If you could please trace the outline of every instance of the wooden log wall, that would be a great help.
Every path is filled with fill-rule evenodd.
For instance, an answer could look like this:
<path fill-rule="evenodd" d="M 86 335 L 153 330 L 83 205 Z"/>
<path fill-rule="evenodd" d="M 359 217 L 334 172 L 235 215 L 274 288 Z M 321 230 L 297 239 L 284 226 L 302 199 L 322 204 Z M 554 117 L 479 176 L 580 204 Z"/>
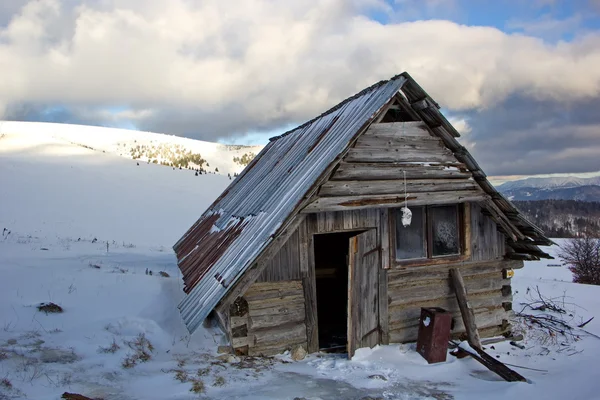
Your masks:
<path fill-rule="evenodd" d="M 445 204 L 484 200 L 487 196 L 474 180 L 464 164 L 460 163 L 444 145 L 441 139 L 433 136 L 423 122 L 373 123 L 349 151 L 329 180 L 321 186 L 315 199 L 305 207 L 304 212 L 339 211 L 353 209 L 366 209 L 374 207 L 397 207 L 403 204 L 405 197 L 404 171 L 406 173 L 406 190 L 409 204 L 415 205 L 432 204 Z"/>
<path fill-rule="evenodd" d="M 244 355 L 260 355 L 265 356 L 277 354 L 290 349 L 297 345 L 302 345 L 307 349 L 307 341 L 305 319 L 305 306 L 303 285 L 301 280 L 294 280 L 290 281 L 266 282 L 254 283 L 243 296 L 238 298 L 230 307 L 231 328 L 231 344 L 237 354 Z"/>
<path fill-rule="evenodd" d="M 512 293 L 510 287 L 510 279 L 503 279 L 503 269 L 522 268 L 522 261 L 504 260 L 489 260 L 487 261 L 473 261 L 431 266 L 400 268 L 394 268 L 388 271 L 388 306 L 390 342 L 408 342 L 417 340 L 420 311 L 421 307 L 441 307 L 453 312 L 455 324 L 452 334 L 459 335 L 465 331 L 459 309 L 451 283 L 449 272 L 449 268 L 459 268 L 464 279 L 470 302 L 475 312 L 476 325 L 482 332 L 482 336 L 498 334 L 510 328 L 509 323 L 512 307 Z"/>

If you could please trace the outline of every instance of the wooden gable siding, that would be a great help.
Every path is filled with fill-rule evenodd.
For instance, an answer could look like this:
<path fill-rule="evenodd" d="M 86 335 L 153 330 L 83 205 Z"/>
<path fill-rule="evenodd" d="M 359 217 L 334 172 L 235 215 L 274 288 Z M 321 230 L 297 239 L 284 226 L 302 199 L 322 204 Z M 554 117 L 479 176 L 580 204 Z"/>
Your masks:
<path fill-rule="evenodd" d="M 320 187 L 316 197 L 303 211 L 310 212 L 336 211 L 354 209 L 366 209 L 374 207 L 397 207 L 403 204 L 406 194 L 410 205 L 441 204 L 483 200 L 487 197 L 474 180 L 464 164 L 460 163 L 444 145 L 442 140 L 432 135 L 423 122 L 373 123 L 349 151 L 329 180 Z M 403 178 L 406 171 L 406 186 Z"/>
<path fill-rule="evenodd" d="M 299 234 L 299 230 L 296 230 L 268 263 L 256 282 L 265 282 L 288 281 L 297 280 L 301 279 L 300 261 L 299 250 L 300 252 Z"/>

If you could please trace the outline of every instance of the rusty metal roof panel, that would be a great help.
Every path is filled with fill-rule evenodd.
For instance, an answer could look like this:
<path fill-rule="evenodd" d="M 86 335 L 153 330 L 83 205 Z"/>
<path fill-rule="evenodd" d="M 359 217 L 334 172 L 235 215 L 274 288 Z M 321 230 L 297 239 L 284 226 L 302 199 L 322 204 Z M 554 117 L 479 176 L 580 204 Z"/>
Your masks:
<path fill-rule="evenodd" d="M 195 331 L 209 313 L 272 240 L 273 236 L 330 164 L 347 148 L 354 137 L 400 89 L 405 80 L 401 75 L 386 81 L 380 82 L 351 97 L 320 116 L 272 140 L 243 172 L 224 192 L 174 246 L 183 276 L 187 295 L 179 305 L 182 316 L 190 332 Z"/>

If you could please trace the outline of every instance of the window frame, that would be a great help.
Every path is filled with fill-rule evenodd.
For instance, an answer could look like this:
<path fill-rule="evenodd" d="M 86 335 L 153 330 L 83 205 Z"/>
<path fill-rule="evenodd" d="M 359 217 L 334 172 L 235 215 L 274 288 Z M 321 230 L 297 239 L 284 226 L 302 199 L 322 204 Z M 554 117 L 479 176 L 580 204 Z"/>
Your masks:
<path fill-rule="evenodd" d="M 453 203 L 449 204 L 423 205 L 417 207 L 423 207 L 425 215 L 424 221 L 425 227 L 424 231 L 425 235 L 425 249 L 426 257 L 422 258 L 404 259 L 397 259 L 396 254 L 396 233 L 397 213 L 401 213 L 401 208 L 392 208 L 390 214 L 389 223 L 390 221 L 390 237 L 391 259 L 392 265 L 403 267 L 414 266 L 420 266 L 436 264 L 440 264 L 448 262 L 463 261 L 469 257 L 470 251 L 470 217 L 470 209 L 467 203 Z M 455 206 L 457 210 L 457 218 L 459 254 L 433 256 L 433 226 L 431 222 L 431 214 L 429 210 L 436 207 L 443 207 L 446 206 Z"/>

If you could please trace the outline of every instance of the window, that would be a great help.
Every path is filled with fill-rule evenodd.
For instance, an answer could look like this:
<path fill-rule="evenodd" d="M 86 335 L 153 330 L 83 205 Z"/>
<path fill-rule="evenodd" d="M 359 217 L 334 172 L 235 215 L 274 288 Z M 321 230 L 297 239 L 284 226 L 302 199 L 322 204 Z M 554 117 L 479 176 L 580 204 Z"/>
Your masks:
<path fill-rule="evenodd" d="M 460 255 L 462 251 L 461 240 L 461 213 L 458 205 L 434 206 L 411 207 L 412 219 L 410 226 L 404 227 L 401 222 L 402 214 L 401 209 L 396 210 L 395 222 L 396 260 L 403 260 L 420 259 Z"/>

